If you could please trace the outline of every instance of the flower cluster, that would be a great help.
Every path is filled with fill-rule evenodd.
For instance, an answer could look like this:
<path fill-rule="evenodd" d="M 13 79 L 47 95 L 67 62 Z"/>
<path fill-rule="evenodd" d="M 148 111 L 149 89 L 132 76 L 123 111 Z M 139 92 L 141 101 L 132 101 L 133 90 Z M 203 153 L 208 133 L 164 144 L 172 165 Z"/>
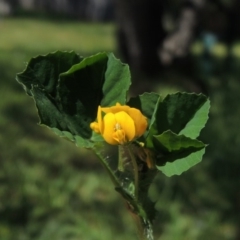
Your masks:
<path fill-rule="evenodd" d="M 147 118 L 142 114 L 140 110 L 125 105 L 121 105 L 117 102 L 116 106 L 108 107 L 104 107 L 98 106 L 97 121 L 91 123 L 90 125 L 91 129 L 97 133 L 101 134 L 106 142 L 113 145 L 125 144 L 141 136 L 146 130 L 148 124 L 147 122 Z"/>

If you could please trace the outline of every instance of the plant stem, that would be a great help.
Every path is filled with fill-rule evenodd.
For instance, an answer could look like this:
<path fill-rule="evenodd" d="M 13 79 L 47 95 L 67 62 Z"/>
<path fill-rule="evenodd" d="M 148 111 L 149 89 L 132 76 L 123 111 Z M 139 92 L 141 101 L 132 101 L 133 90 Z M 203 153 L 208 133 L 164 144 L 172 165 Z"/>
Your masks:
<path fill-rule="evenodd" d="M 137 162 L 135 157 L 132 151 L 131 146 L 132 145 L 128 145 L 127 147 L 130 158 L 132 163 L 134 176 L 134 181 L 135 189 L 134 191 L 135 199 L 138 200 L 138 195 L 139 185 L 138 187 L 139 181 L 139 175 Z"/>
<path fill-rule="evenodd" d="M 136 157 L 135 156 L 132 149 L 131 145 L 126 145 L 128 146 L 124 146 L 127 152 L 132 164 L 132 168 L 134 180 L 134 196 L 130 195 L 129 194 L 123 187 L 121 183 L 118 178 L 112 170 L 108 163 L 108 159 L 107 161 L 108 156 L 103 152 L 102 146 L 95 146 L 94 151 L 100 160 L 101 163 L 106 170 L 116 188 L 115 188 L 123 197 L 128 204 L 133 207 L 134 211 L 132 211 L 132 214 L 136 224 L 137 225 L 138 233 L 139 240 L 154 240 L 151 222 L 148 219 L 146 212 L 145 214 L 145 209 L 142 208 L 142 204 L 139 202 L 141 202 L 139 198 L 139 170 Z M 119 167 L 123 170 L 124 168 L 123 163 L 121 158 L 121 163 L 117 166 Z"/>
<path fill-rule="evenodd" d="M 137 215 L 136 214 L 134 218 L 138 229 L 138 234 L 139 240 L 154 240 L 153 232 L 151 223 L 147 220 L 143 219 L 141 216 Z"/>
<path fill-rule="evenodd" d="M 123 150 L 122 150 L 121 146 L 118 146 L 118 170 L 122 172 L 124 171 L 124 166 L 123 161 L 124 161 L 122 153 Z"/>
<path fill-rule="evenodd" d="M 100 160 L 101 163 L 106 170 L 110 177 L 115 187 L 121 187 L 121 185 L 115 174 L 114 174 L 109 166 L 106 162 L 104 158 L 101 154 L 97 149 L 94 149 L 94 153 L 97 155 Z"/>

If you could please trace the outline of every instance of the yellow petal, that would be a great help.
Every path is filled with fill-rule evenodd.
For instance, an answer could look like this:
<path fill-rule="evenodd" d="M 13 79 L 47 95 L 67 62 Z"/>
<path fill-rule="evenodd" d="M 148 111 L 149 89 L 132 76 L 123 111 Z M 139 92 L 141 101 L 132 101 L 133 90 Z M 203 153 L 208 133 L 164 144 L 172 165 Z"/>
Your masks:
<path fill-rule="evenodd" d="M 122 129 L 125 133 L 125 142 L 127 142 L 133 140 L 135 137 L 135 127 L 133 119 L 126 113 L 127 112 L 122 111 L 115 114 L 116 122 L 117 123 L 119 124 L 121 130 Z"/>
<path fill-rule="evenodd" d="M 98 106 L 97 119 L 99 132 L 102 134 L 103 130 L 102 114 L 101 106 Z"/>
<path fill-rule="evenodd" d="M 136 129 L 135 136 L 138 137 L 139 137 L 146 131 L 147 127 L 148 124 L 147 119 L 141 112 L 141 111 L 135 108 L 129 108 L 128 111 L 129 116 L 132 118 L 135 124 L 135 131 Z"/>
<path fill-rule="evenodd" d="M 96 122 L 92 122 L 90 125 L 90 128 L 97 133 L 100 133 L 99 126 L 100 125 Z"/>
<path fill-rule="evenodd" d="M 126 105 L 121 106 L 118 102 L 116 105 L 116 106 L 102 108 L 102 110 L 104 113 L 108 113 L 110 112 L 114 113 L 114 114 L 118 112 L 123 111 L 127 112 L 130 107 Z"/>
<path fill-rule="evenodd" d="M 111 107 L 104 107 L 98 106 L 97 121 L 90 124 L 90 127 L 97 133 L 101 133 L 106 142 L 113 145 L 120 144 L 124 144 L 128 142 L 133 140 L 134 138 L 139 137 L 146 131 L 147 125 L 147 119 L 138 109 L 132 108 L 126 105 L 121 106 L 118 102 L 116 105 Z M 103 113 L 106 115 L 103 117 Z"/>
<path fill-rule="evenodd" d="M 106 142 L 110 144 L 115 145 L 119 144 L 119 143 L 115 138 L 114 140 L 113 135 L 115 131 L 116 121 L 115 116 L 114 114 L 110 112 L 105 115 L 103 119 L 103 130 L 102 135 Z"/>

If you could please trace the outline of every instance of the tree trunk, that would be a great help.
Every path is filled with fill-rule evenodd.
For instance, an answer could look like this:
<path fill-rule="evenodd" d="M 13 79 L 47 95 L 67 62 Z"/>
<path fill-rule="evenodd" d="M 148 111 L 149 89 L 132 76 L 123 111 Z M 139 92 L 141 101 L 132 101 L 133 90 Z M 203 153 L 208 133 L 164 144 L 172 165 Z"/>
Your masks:
<path fill-rule="evenodd" d="M 119 49 L 125 59 L 129 64 L 133 70 L 142 71 L 149 73 L 155 72 L 159 67 L 159 59 L 157 54 L 157 50 L 159 46 L 159 43 L 163 41 L 165 34 L 162 24 L 161 19 L 162 21 L 163 8 L 161 2 L 163 1 L 155 0 L 115 0 L 116 6 L 117 27 L 118 41 Z"/>
<path fill-rule="evenodd" d="M 190 44 L 195 35 L 195 30 L 198 24 L 199 12 L 203 7 L 205 3 L 205 0 L 188 0 L 184 1 L 179 10 L 179 17 L 175 25 L 175 30 L 167 35 L 163 26 L 163 15 L 166 11 L 167 1 L 151 0 L 115 0 L 118 31 L 118 39 L 119 49 L 134 71 L 143 71 L 149 73 L 153 73 L 160 69 L 162 65 L 172 64 L 175 58 L 182 60 L 187 55 Z"/>

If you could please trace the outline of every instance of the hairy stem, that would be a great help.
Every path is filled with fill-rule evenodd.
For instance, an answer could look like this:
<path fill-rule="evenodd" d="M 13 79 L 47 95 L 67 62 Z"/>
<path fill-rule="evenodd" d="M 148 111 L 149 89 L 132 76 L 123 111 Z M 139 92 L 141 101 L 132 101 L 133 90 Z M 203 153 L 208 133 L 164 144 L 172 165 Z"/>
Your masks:
<path fill-rule="evenodd" d="M 100 160 L 101 163 L 106 170 L 112 181 L 115 187 L 121 187 L 121 185 L 115 174 L 113 172 L 109 166 L 106 162 L 105 159 L 101 153 L 101 152 L 96 149 L 94 149 L 94 153 L 97 155 Z"/>
<path fill-rule="evenodd" d="M 135 194 L 135 199 L 138 200 L 139 182 L 139 175 L 137 162 L 135 156 L 132 151 L 131 145 L 128 145 L 127 147 L 128 151 L 132 164 L 133 168 L 134 178 L 135 191 L 134 194 L 135 192 L 134 196 Z"/>

